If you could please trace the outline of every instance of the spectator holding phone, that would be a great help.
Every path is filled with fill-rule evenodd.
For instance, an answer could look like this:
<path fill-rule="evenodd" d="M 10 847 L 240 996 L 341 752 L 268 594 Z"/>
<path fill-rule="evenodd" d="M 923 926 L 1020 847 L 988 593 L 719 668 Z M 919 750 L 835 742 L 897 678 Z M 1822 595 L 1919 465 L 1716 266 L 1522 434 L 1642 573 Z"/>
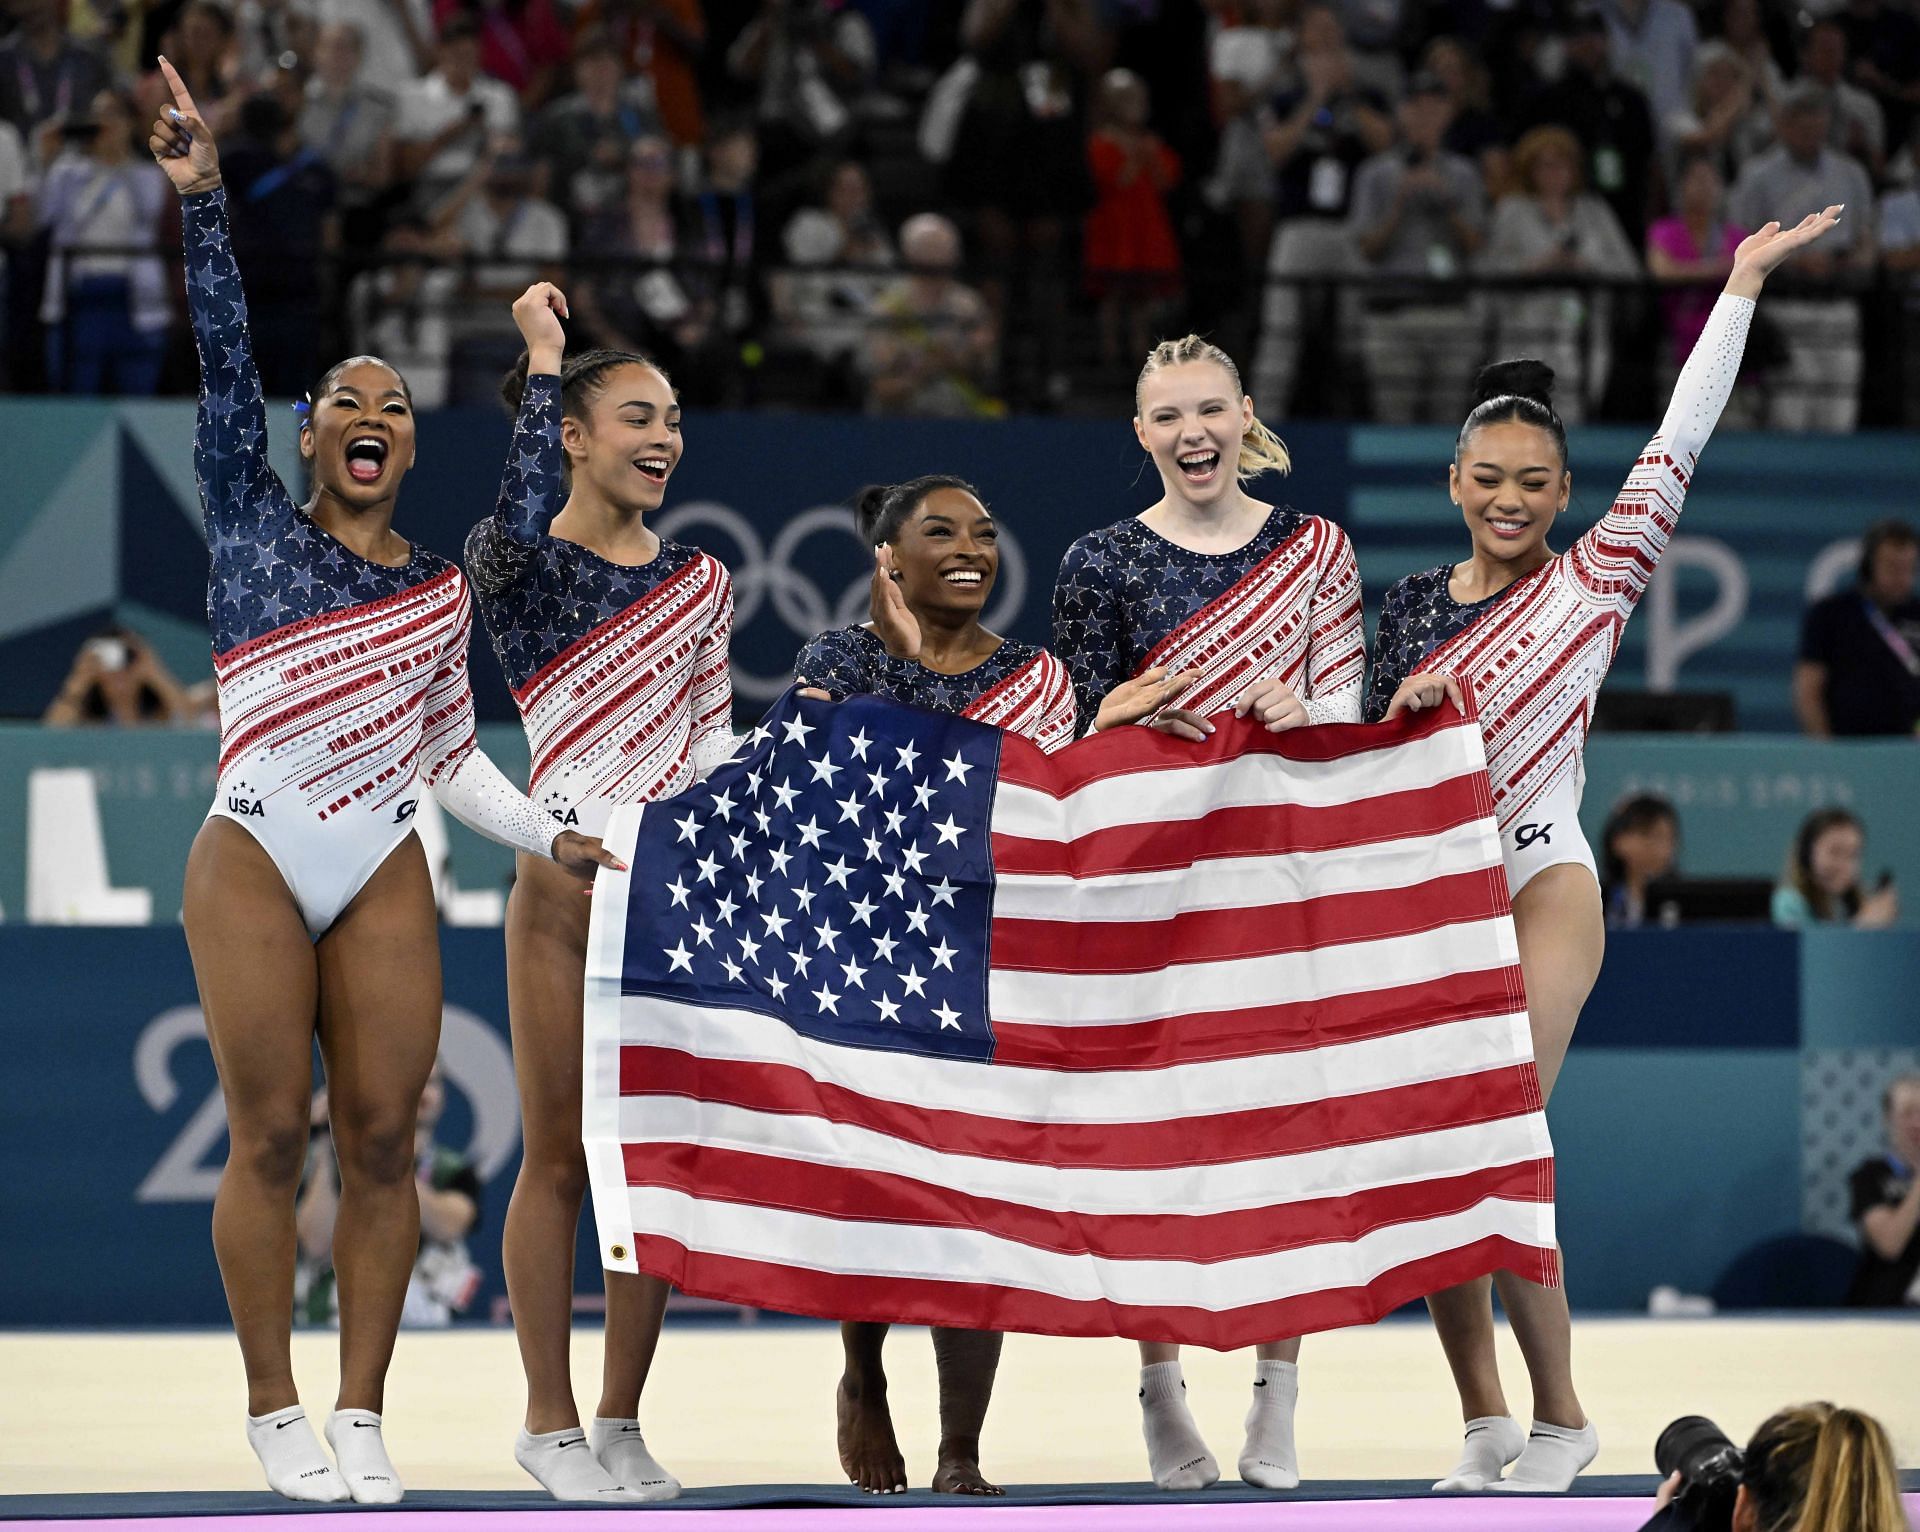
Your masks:
<path fill-rule="evenodd" d="M 44 713 L 42 722 L 51 727 L 72 727 L 99 724 L 143 726 L 193 722 L 199 710 L 189 688 L 183 687 L 136 632 L 116 625 L 103 630 L 82 645 L 57 696 Z"/>
<path fill-rule="evenodd" d="M 1821 809 L 1808 816 L 1796 833 L 1781 882 L 1774 890 L 1771 909 L 1773 924 L 1786 928 L 1825 923 L 1844 923 L 1860 929 L 1886 928 L 1899 920 L 1899 902 L 1890 871 L 1883 871 L 1871 892 L 1861 889 L 1861 872 L 1866 830 L 1858 817 L 1844 808 Z"/>

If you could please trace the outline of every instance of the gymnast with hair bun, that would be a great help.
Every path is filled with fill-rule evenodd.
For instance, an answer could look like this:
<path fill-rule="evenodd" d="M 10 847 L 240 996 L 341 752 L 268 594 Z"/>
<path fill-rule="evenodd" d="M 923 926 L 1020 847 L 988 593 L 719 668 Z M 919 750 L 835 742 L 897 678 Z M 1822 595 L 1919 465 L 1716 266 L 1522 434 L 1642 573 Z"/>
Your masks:
<path fill-rule="evenodd" d="M 733 752 L 728 654 L 734 599 L 727 569 L 700 549 L 664 539 L 648 525 L 683 454 L 680 404 L 666 373 L 642 355 L 602 349 L 564 357 L 566 297 L 544 281 L 529 287 L 512 308 L 527 349 L 501 391 L 516 420 L 497 507 L 469 533 L 465 553 L 480 612 L 522 717 L 531 754 L 530 795 L 555 824 L 601 833 L 614 807 L 666 798 L 693 785 Z M 515 1459 L 559 1501 L 595 1503 L 672 1499 L 681 1485 L 648 1451 L 638 1417 L 670 1286 L 651 1274 L 607 1272 L 603 1373 L 598 1408 L 583 1431 L 572 1388 L 569 1360 L 575 1242 L 588 1175 L 582 1137 L 584 981 L 590 906 L 579 878 L 520 857 L 506 915 L 509 1016 L 525 1146 L 502 1237 L 506 1279 L 527 1385 L 527 1408 Z"/>
<path fill-rule="evenodd" d="M 1593 704 L 1630 617 L 1672 533 L 1698 460 L 1736 381 L 1756 300 L 1769 272 L 1836 225 L 1837 205 L 1786 230 L 1772 222 L 1739 244 L 1728 281 L 1678 380 L 1665 417 L 1605 517 L 1557 555 L 1546 544 L 1572 490 L 1564 428 L 1551 403 L 1552 370 L 1532 361 L 1502 362 L 1482 371 L 1477 401 L 1459 432 L 1448 479 L 1473 543 L 1469 559 L 1406 577 L 1385 594 L 1367 717 L 1379 719 L 1471 697 L 1483 732 L 1543 1098 L 1550 1094 L 1580 1012 L 1602 964 L 1604 922 L 1594 857 L 1578 826 L 1584 742 Z M 1461 1397 L 1466 1429 L 1461 1459 L 1436 1489 L 1563 1493 L 1598 1452 L 1598 1439 L 1572 1385 L 1570 1315 L 1564 1286 L 1544 1287 L 1505 1271 L 1432 1295 L 1428 1302 Z M 1489 1283 L 1497 1285 L 1533 1382 L 1533 1427 L 1524 1432 L 1508 1412 L 1495 1358 Z"/>
<path fill-rule="evenodd" d="M 1064 665 L 1047 650 L 996 635 L 979 620 L 994 588 L 999 567 L 998 528 L 978 490 L 956 475 L 929 474 L 895 485 L 869 486 L 854 506 L 858 536 L 874 551 L 869 622 L 822 632 L 806 643 L 795 662 L 795 677 L 805 693 L 835 700 L 862 693 L 965 717 L 1023 736 L 1050 753 L 1074 740 L 1076 719 L 1075 693 Z M 941 1431 L 931 1488 L 940 1493 L 998 1496 L 1003 1491 L 981 1474 L 979 1441 L 1003 1342 L 1000 1333 L 936 1327 L 931 1330 L 939 1381 Z M 875 1495 L 906 1490 L 906 1469 L 890 1416 L 882 1357 L 888 1324 L 848 1321 L 841 1324 L 845 1367 L 836 1394 L 837 1446 L 842 1468 L 853 1485 Z"/>

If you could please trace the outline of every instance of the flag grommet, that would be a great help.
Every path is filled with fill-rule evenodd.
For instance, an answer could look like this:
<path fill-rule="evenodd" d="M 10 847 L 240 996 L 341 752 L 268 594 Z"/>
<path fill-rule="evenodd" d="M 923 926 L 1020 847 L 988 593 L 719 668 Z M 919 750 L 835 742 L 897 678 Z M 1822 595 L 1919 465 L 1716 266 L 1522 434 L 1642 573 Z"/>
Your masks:
<path fill-rule="evenodd" d="M 628 1253 L 627 1248 L 623 1245 L 615 1244 L 610 1247 L 610 1255 L 613 1260 L 626 1260 Z"/>

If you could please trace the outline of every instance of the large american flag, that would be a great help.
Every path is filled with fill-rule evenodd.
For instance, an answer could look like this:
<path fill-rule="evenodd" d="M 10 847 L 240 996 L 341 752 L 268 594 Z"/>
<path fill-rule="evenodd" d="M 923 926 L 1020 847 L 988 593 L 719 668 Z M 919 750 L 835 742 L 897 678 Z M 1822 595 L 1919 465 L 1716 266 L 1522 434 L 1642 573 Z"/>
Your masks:
<path fill-rule="evenodd" d="M 603 1264 L 663 1276 L 688 1293 L 826 1317 L 1189 1342 L 1224 1348 L 1371 1320 L 1420 1295 L 1503 1267 L 1554 1282 L 1553 1170 L 1479 730 L 1453 711 L 1274 735 L 1228 716 L 1203 747 L 1137 728 L 1094 737 L 1052 756 L 989 726 L 867 698 L 821 704 L 789 693 L 728 763 L 686 794 L 616 814 L 607 842 L 634 870 L 596 886 L 587 973 L 584 1126 Z"/>

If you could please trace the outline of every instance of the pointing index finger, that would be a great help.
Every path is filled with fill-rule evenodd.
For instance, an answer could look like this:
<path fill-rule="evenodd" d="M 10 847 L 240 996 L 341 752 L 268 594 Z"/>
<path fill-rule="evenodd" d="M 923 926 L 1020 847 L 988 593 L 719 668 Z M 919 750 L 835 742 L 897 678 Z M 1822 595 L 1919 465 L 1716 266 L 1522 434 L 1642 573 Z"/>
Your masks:
<path fill-rule="evenodd" d="M 158 63 L 171 94 L 175 108 L 184 115 L 198 117 L 197 108 L 186 84 L 172 64 L 163 56 L 158 59 Z"/>

